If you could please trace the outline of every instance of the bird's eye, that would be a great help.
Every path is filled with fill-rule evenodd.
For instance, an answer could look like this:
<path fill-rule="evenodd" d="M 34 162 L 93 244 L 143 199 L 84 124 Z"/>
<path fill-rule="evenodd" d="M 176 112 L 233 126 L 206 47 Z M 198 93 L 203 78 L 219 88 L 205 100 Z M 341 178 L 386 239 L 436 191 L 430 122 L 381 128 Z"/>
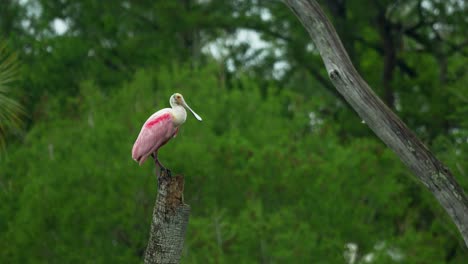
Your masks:
<path fill-rule="evenodd" d="M 180 96 L 176 96 L 177 99 L 180 99 L 182 97 Z"/>

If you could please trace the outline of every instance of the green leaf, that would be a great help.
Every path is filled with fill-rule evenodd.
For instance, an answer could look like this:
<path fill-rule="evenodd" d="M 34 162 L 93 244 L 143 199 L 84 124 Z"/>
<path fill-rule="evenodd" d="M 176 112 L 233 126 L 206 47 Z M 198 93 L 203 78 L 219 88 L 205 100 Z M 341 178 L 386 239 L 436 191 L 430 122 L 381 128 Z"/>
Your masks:
<path fill-rule="evenodd" d="M 14 82 L 18 80 L 19 76 L 19 63 L 16 54 L 8 52 L 6 41 L 0 43 L 0 146 L 3 150 L 5 146 L 5 140 L 8 130 L 12 128 L 18 128 L 22 122 L 22 116 L 24 116 L 24 111 L 21 105 L 17 101 L 13 99 L 9 93 L 14 84 Z"/>

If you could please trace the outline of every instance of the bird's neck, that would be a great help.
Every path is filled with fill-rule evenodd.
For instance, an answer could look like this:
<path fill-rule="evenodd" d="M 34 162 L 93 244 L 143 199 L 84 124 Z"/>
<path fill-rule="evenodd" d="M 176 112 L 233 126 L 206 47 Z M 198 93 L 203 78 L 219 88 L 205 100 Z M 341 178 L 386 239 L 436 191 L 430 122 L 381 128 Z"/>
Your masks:
<path fill-rule="evenodd" d="M 173 120 L 173 124 L 177 127 L 184 123 L 186 119 L 187 115 L 185 108 L 179 105 L 177 105 L 172 107 Z"/>

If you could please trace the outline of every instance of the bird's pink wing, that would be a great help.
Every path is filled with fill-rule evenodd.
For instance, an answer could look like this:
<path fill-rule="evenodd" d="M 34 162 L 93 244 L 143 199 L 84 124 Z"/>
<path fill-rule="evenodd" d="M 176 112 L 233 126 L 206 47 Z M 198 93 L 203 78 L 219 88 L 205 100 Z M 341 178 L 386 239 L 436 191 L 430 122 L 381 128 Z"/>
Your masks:
<path fill-rule="evenodd" d="M 173 137 L 174 133 L 176 133 L 176 129 L 173 124 L 172 115 L 167 111 L 162 111 L 156 113 L 149 118 L 145 123 L 142 128 L 139 135 L 134 144 L 132 151 L 132 158 L 136 161 L 141 165 L 152 153 L 156 151 L 169 140 Z"/>

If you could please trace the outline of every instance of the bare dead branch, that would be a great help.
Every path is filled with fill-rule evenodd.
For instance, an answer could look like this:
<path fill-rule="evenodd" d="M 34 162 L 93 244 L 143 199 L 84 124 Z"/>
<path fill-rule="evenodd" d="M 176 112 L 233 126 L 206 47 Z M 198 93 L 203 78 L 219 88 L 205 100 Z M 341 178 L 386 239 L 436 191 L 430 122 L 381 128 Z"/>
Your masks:
<path fill-rule="evenodd" d="M 352 64 L 334 28 L 315 0 L 282 0 L 299 19 L 307 30 L 319 51 L 333 84 L 359 115 L 382 141 L 396 153 L 403 162 L 429 190 L 439 202 L 453 220 L 468 246 L 468 200 L 464 192 L 447 167 L 438 160 L 405 124 L 383 103 L 359 74 Z"/>

